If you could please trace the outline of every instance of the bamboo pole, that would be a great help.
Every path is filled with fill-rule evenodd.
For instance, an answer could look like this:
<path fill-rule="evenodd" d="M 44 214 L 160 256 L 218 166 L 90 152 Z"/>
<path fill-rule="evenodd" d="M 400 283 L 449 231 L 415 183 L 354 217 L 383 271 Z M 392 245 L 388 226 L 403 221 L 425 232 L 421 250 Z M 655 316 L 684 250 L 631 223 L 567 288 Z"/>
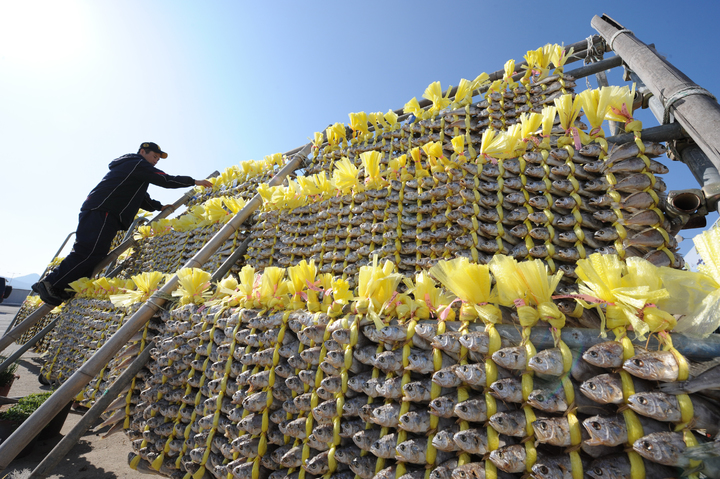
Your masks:
<path fill-rule="evenodd" d="M 32 347 L 50 331 L 52 330 L 60 319 L 60 316 L 58 316 L 32 338 L 6 359 L 0 366 L 0 373 L 4 371 L 13 363 L 22 356 L 22 354 Z"/>
<path fill-rule="evenodd" d="M 213 283 L 222 280 L 232 267 L 247 250 L 248 246 L 251 241 L 251 237 L 249 235 L 233 252 L 217 270 L 213 274 L 210 281 Z"/>
<path fill-rule="evenodd" d="M 125 372 L 122 373 L 95 404 L 84 414 L 82 419 L 75 426 L 55 447 L 35 469 L 28 479 L 41 478 L 47 477 L 51 471 L 70 450 L 101 415 L 109 405 L 128 384 L 149 360 L 151 347 L 146 347 Z M 246 251 L 251 239 L 247 238 L 237 247 L 233 253 L 212 275 L 211 282 L 216 282 L 222 279 L 239 258 Z"/>
<path fill-rule="evenodd" d="M 705 153 L 716 168 L 720 169 L 720 132 L 717 127 L 720 122 L 720 106 L 715 99 L 707 95 L 705 90 L 701 88 L 674 66 L 661 58 L 647 45 L 635 37 L 630 31 L 625 29 L 607 16 L 595 16 L 590 23 L 606 40 L 609 45 L 642 80 L 656 98 L 661 100 L 667 111 L 673 114 L 676 120 Z"/>
<path fill-rule="evenodd" d="M 0 340 L 0 352 L 4 351 L 6 348 L 14 342 L 20 339 L 21 336 L 47 314 L 51 312 L 56 307 L 44 303 L 11 330 L 7 332 Z"/>
<path fill-rule="evenodd" d="M 0 471 L 4 470 L 17 455 L 35 436 L 42 426 L 54 418 L 57 413 L 85 387 L 114 356 L 146 323 L 162 306 L 171 293 L 177 288 L 179 279 L 175 273 L 161 289 L 152 295 L 148 301 L 141 306 L 89 360 L 64 383 L 5 441 L 0 446 Z M 262 199 L 257 193 L 223 228 L 218 231 L 208 243 L 185 264 L 186 268 L 201 267 L 228 238 L 250 217 L 251 213 L 261 205 Z M 300 167 L 311 150 L 312 143 L 309 143 L 270 180 L 270 186 L 280 185 L 287 175 Z"/>
<path fill-rule="evenodd" d="M 66 434 L 63 438 L 34 469 L 28 479 L 35 478 L 44 478 L 48 476 L 56 465 L 60 462 L 75 445 L 87 430 L 91 428 L 99 417 L 148 362 L 153 344 L 149 343 L 135 360 L 115 381 L 83 416 L 70 432 Z"/>

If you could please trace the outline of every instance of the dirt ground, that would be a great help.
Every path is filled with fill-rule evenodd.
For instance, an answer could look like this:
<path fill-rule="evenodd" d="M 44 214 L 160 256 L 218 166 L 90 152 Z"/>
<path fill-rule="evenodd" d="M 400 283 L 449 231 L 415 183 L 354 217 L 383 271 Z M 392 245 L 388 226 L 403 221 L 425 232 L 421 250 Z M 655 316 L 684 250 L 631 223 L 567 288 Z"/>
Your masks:
<path fill-rule="evenodd" d="M 163 477 L 143 474 L 133 470 L 127 465 L 127 455 L 131 451 L 130 442 L 123 433 L 117 433 L 103 440 L 102 435 L 107 431 L 107 427 L 99 430 L 92 428 L 85 433 L 82 438 L 56 467 L 51 472 L 50 478 L 94 479 L 153 477 Z M 71 410 L 59 435 L 51 439 L 34 441 L 31 447 L 31 451 L 27 456 L 15 459 L 8 468 L 0 472 L 0 478 L 19 479 L 28 476 L 20 472 L 33 470 L 65 435 L 75 426 L 82 416 L 81 413 Z M 12 386 L 8 397 L 20 397 L 33 393 L 48 391 L 51 387 L 40 384 L 37 378 L 42 364 L 42 359 L 36 353 L 26 352 L 20 359 L 17 373 L 20 377 Z M 4 334 L 19 308 L 2 304 L 0 308 L 0 334 Z M 15 344 L 0 354 L 8 356 L 18 348 Z"/>

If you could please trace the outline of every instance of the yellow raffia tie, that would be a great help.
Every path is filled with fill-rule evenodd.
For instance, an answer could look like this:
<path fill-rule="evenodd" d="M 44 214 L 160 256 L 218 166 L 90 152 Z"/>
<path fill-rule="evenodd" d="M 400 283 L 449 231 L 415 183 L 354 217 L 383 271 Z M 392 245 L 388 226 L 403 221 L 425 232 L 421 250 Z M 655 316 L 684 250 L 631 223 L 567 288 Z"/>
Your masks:
<path fill-rule="evenodd" d="M 631 468 L 631 479 L 645 479 L 646 477 L 645 471 L 644 462 L 643 458 L 637 453 L 633 451 L 628 451 L 627 453 Z"/>

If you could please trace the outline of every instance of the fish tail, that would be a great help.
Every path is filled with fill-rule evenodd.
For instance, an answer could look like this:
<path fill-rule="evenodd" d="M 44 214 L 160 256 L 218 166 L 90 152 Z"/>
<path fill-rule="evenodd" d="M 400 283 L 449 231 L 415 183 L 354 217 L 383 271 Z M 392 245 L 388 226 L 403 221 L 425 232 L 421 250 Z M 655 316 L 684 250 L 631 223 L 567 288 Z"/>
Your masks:
<path fill-rule="evenodd" d="M 684 380 L 679 382 L 662 383 L 657 387 L 663 392 L 669 394 L 676 395 L 692 393 L 697 391 L 691 389 L 691 388 L 686 387 Z"/>
<path fill-rule="evenodd" d="M 690 447 L 685 450 L 684 455 L 686 458 L 696 460 L 702 460 L 711 458 L 720 457 L 720 442 L 715 441 Z"/>

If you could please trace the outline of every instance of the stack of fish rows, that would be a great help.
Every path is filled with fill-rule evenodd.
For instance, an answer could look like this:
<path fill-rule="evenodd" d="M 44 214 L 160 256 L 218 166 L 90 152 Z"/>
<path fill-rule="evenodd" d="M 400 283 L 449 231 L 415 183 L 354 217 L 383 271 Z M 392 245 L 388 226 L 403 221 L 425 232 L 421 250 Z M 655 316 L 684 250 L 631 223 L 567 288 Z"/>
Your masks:
<path fill-rule="evenodd" d="M 491 335 L 461 322 L 427 322 L 389 325 L 379 330 L 360 314 L 333 319 L 324 314 L 304 311 L 264 313 L 257 310 L 210 307 L 199 313 L 194 305 L 172 311 L 149 326 L 158 334 L 152 362 L 130 391 L 115 403 L 132 414 L 124 425 L 133 441 L 132 467 L 182 478 L 186 473 L 236 478 L 317 476 L 421 479 L 429 467 L 434 479 L 481 477 L 487 468 L 498 468 L 498 477 L 517 477 L 530 472 L 537 478 L 583 477 L 581 470 L 598 479 L 609 466 L 622 472 L 618 477 L 629 477 L 630 463 L 645 468 L 645 477 L 674 477 L 675 471 L 623 451 L 634 443 L 639 453 L 660 441 L 676 440 L 684 433 L 672 433 L 672 426 L 615 408 L 624 403 L 641 414 L 680 424 L 686 419 L 673 395 L 639 392 L 656 387 L 655 381 L 677 381 L 681 365 L 671 351 L 639 353 L 624 361 L 622 342 L 601 343 L 582 354 L 574 350 L 569 364 L 560 347 L 531 353 L 528 346 L 511 346 L 503 340 L 502 348 L 492 353 Z M 691 427 L 716 433 L 717 409 L 697 398 L 691 398 L 698 417 Z M 108 423 L 122 424 L 126 412 L 114 413 Z M 657 404 L 676 404 L 676 408 L 657 408 Z"/>
<path fill-rule="evenodd" d="M 222 184 L 216 188 L 206 188 L 196 195 L 188 202 L 187 207 L 191 208 L 195 206 L 204 204 L 208 199 L 225 196 L 239 197 L 249 201 L 256 193 L 257 184 L 268 182 L 274 176 L 275 170 L 269 169 L 249 179 L 242 181 L 232 180 L 226 184 Z"/>
<path fill-rule="evenodd" d="M 39 375 L 51 383 L 61 383 L 77 371 L 114 333 L 124 320 L 126 312 L 125 308 L 116 307 L 108 300 L 81 298 L 73 298 L 64 305 L 62 312 L 63 320 L 58 327 L 53 330 L 47 343 L 40 352 L 45 351 L 49 353 Z M 102 374 L 97 379 L 102 380 Z"/>
<path fill-rule="evenodd" d="M 575 79 L 567 75 L 554 74 L 532 84 L 515 84 L 514 88 L 501 90 L 498 85 L 486 93 L 484 100 L 464 109 L 449 111 L 442 111 L 434 118 L 416 121 L 412 118 L 400 128 L 394 128 L 387 131 L 376 131 L 372 139 L 361 142 L 354 139 L 348 144 L 334 146 L 330 145 L 325 146 L 314 163 L 305 173 L 310 174 L 331 170 L 335 161 L 345 157 L 351 158 L 358 167 L 361 163 L 359 154 L 370 151 L 379 151 L 397 156 L 407 152 L 414 147 L 420 147 L 431 142 L 447 140 L 458 134 L 458 128 L 469 134 L 468 143 L 479 149 L 482 133 L 488 130 L 503 130 L 519 121 L 521 114 L 530 112 L 541 113 L 544 106 L 553 104 L 554 100 L 565 94 L 574 93 Z M 453 151 L 448 144 L 446 149 Z"/>
<path fill-rule="evenodd" d="M 123 268 L 119 276 L 124 278 L 128 278 L 144 271 L 160 271 L 168 274 L 178 270 L 192 258 L 220 229 L 224 225 L 217 224 L 186 231 L 171 230 L 163 234 L 141 239 L 137 252 L 129 256 L 122 264 Z M 206 269 L 213 270 L 218 268 L 244 239 L 245 233 L 239 229 L 227 242 L 213 254 L 206 264 Z"/>
<path fill-rule="evenodd" d="M 669 222 L 659 208 L 665 184 L 657 175 L 668 172 L 665 166 L 649 158 L 664 153 L 664 146 L 653 143 L 642 143 L 644 152 L 634 141 L 616 148 L 607 160 L 600 159 L 601 150 L 598 144 L 585 145 L 578 153 L 571 147 L 529 151 L 520 158 L 500 160 L 495 164 L 483 158 L 415 179 L 392 180 L 389 187 L 334 197 L 290 210 L 267 210 L 258 214 L 251 229 L 253 239 L 248 250 L 248 264 L 258 268 L 273 265 L 287 267 L 304 260 L 314 260 L 321 270 L 350 280 L 373 255 L 393 260 L 405 275 L 429 268 L 441 258 L 464 257 L 485 264 L 496 254 L 506 254 L 518 259 L 541 258 L 554 271 L 559 269 L 574 281 L 574 262 L 595 252 L 642 256 L 657 265 L 679 267 L 683 261 L 673 253 L 677 245 L 672 236 L 679 226 Z M 407 173 L 414 175 L 415 169 L 409 164 Z M 424 160 L 420 165 L 426 169 L 429 165 Z"/>

